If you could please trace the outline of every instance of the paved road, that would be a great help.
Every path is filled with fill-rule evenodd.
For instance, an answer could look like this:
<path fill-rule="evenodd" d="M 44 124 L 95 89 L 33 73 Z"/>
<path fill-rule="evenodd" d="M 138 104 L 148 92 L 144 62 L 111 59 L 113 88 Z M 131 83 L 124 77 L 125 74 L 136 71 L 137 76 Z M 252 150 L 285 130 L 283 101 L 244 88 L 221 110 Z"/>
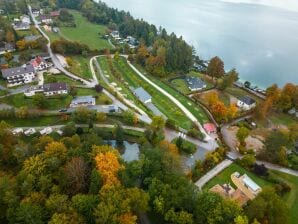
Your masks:
<path fill-rule="evenodd" d="M 229 166 L 233 163 L 231 160 L 226 159 L 220 163 L 215 167 L 198 180 L 195 184 L 201 190 L 204 185 L 209 181 L 223 170 Z"/>
<path fill-rule="evenodd" d="M 105 83 L 109 86 L 116 92 L 117 92 L 118 96 L 122 98 L 122 99 L 125 103 L 127 105 L 131 108 L 135 109 L 138 113 L 136 113 L 136 114 L 140 120 L 146 123 L 151 123 L 152 121 L 150 117 L 141 109 L 132 102 L 123 97 L 122 95 L 117 89 L 110 85 L 109 81 L 106 78 L 96 58 L 101 57 L 103 56 L 94 56 L 90 61 L 90 66 L 92 74 L 94 80 L 98 83 L 98 81 L 94 67 L 94 64 L 99 72 L 100 76 Z"/>
<path fill-rule="evenodd" d="M 55 67 L 66 75 L 75 80 L 78 80 L 85 84 L 85 85 L 93 87 L 95 84 L 96 83 L 90 82 L 75 75 L 65 69 L 61 64 L 59 60 L 56 55 L 52 52 L 52 50 L 50 46 L 50 39 L 47 35 L 40 27 L 37 21 L 32 13 L 32 10 L 30 5 L 28 5 L 28 8 L 32 19 L 35 25 L 35 26 L 43 36 L 47 39 L 48 43 L 47 46 L 48 52 L 50 56 Z"/>

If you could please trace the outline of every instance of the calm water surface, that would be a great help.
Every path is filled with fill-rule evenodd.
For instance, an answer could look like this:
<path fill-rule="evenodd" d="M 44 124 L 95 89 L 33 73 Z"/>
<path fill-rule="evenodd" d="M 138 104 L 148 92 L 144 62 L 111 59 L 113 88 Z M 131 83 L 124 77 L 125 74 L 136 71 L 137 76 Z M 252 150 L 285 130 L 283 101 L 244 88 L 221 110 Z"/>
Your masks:
<path fill-rule="evenodd" d="M 197 53 L 204 59 L 208 59 L 213 56 L 218 55 L 225 61 L 226 69 L 230 69 L 235 66 L 240 73 L 242 80 L 249 80 L 262 87 L 275 83 L 282 85 L 289 81 L 298 84 L 298 1 L 294 0 L 228 0 L 224 1 L 218 0 L 103 0 L 110 6 L 128 11 L 134 16 L 138 18 L 143 18 L 147 21 L 156 25 L 165 27 L 170 32 L 174 32 L 179 35 L 183 35 L 184 38 L 197 49 Z M 248 3 L 258 3 L 256 4 L 245 4 Z"/>

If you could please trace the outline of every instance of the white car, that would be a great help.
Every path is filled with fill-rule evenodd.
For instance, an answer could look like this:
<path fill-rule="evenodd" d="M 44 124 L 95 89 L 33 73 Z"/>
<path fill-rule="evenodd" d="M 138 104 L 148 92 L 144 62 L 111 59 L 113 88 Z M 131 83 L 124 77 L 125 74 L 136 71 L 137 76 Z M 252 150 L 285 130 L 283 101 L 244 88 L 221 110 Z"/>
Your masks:
<path fill-rule="evenodd" d="M 29 136 L 36 133 L 36 132 L 35 128 L 31 128 L 27 129 L 24 133 L 26 136 Z"/>

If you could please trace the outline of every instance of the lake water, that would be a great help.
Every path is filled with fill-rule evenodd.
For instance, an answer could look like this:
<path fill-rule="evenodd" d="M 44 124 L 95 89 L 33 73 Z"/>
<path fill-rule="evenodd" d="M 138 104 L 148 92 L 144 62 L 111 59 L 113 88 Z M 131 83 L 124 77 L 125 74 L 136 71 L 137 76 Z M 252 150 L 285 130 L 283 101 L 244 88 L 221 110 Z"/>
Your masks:
<path fill-rule="evenodd" d="M 170 32 L 174 32 L 178 35 L 182 35 L 186 40 L 196 48 L 198 54 L 204 59 L 208 59 L 216 55 L 220 56 L 224 60 L 227 70 L 235 67 L 239 71 L 242 80 L 249 80 L 263 88 L 274 83 L 282 85 L 288 82 L 298 83 L 298 0 L 124 0 L 103 0 L 110 6 L 128 11 L 134 16 L 145 20 L 158 26 L 163 26 Z"/>
<path fill-rule="evenodd" d="M 138 160 L 139 158 L 140 151 L 139 146 L 137 143 L 132 143 L 125 141 L 124 141 L 122 145 L 117 144 L 117 141 L 115 140 L 107 140 L 105 143 L 119 150 L 120 153 L 123 160 L 127 162 L 132 162 L 130 161 Z"/>

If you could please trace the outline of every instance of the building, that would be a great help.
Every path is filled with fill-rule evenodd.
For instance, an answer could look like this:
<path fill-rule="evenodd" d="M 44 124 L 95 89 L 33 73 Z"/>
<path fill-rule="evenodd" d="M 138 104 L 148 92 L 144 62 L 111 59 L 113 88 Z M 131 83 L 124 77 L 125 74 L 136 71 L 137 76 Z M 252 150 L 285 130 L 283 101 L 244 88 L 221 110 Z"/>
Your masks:
<path fill-rule="evenodd" d="M 191 76 L 187 76 L 185 79 L 186 83 L 187 83 L 188 87 L 191 91 L 198 91 L 203 89 L 207 87 L 206 83 L 200 79 L 201 78 Z"/>
<path fill-rule="evenodd" d="M 31 60 L 30 63 L 34 68 L 34 69 L 36 72 L 39 71 L 47 70 L 48 68 L 52 66 L 52 65 L 48 63 L 40 56 L 36 57 L 36 58 Z"/>
<path fill-rule="evenodd" d="M 261 187 L 254 182 L 250 177 L 245 174 L 241 176 L 238 172 L 236 172 L 231 175 L 231 177 L 232 181 L 250 200 L 254 199 L 257 195 L 259 193 L 262 191 Z"/>
<path fill-rule="evenodd" d="M 35 77 L 35 71 L 32 65 L 30 64 L 28 65 L 24 65 L 20 67 L 19 67 L 4 69 L 1 70 L 2 74 L 2 77 L 8 82 L 8 86 L 12 86 L 21 85 L 27 83 L 33 82 Z"/>
<path fill-rule="evenodd" d="M 134 93 L 139 100 L 143 103 L 146 104 L 152 102 L 152 98 L 149 93 L 145 91 L 142 87 L 140 87 L 136 89 L 135 88 Z"/>
<path fill-rule="evenodd" d="M 54 11 L 50 13 L 50 16 L 53 17 L 59 17 L 60 15 L 60 11 Z"/>
<path fill-rule="evenodd" d="M 43 87 L 43 92 L 45 96 L 61 95 L 68 94 L 68 85 L 65 83 L 50 83 L 48 84 L 44 84 Z"/>
<path fill-rule="evenodd" d="M 255 106 L 256 108 L 256 101 L 250 97 L 248 96 L 244 96 L 240 98 L 239 98 L 237 102 L 237 106 L 243 110 L 245 111 L 253 109 Z"/>
<path fill-rule="evenodd" d="M 20 21 L 21 22 L 17 22 L 13 24 L 13 26 L 14 30 L 19 31 L 30 30 L 30 23 L 24 23 Z"/>
<path fill-rule="evenodd" d="M 208 134 L 214 134 L 218 131 L 217 130 L 216 126 L 212 123 L 205 123 L 203 126 L 205 130 Z"/>
<path fill-rule="evenodd" d="M 20 15 L 20 20 L 22 23 L 26 23 L 30 25 L 31 24 L 31 20 L 29 16 L 27 15 L 22 15 L 21 17 Z"/>
<path fill-rule="evenodd" d="M 0 13 L 1 15 L 4 14 L 5 11 L 2 9 L 0 9 Z"/>
<path fill-rule="evenodd" d="M 139 43 L 136 38 L 135 38 L 131 36 L 127 36 L 127 38 L 125 40 L 131 49 L 132 49 L 137 47 Z"/>
<path fill-rule="evenodd" d="M 41 13 L 42 15 L 42 10 L 37 8 L 32 8 L 32 14 L 36 17 L 40 15 Z"/>
<path fill-rule="evenodd" d="M 49 24 L 53 24 L 51 23 L 53 22 L 51 17 L 48 15 L 41 15 L 40 18 L 41 23 L 49 25 Z"/>
<path fill-rule="evenodd" d="M 121 38 L 120 37 L 119 31 L 113 31 L 109 34 L 113 37 L 111 38 L 117 39 Z"/>
<path fill-rule="evenodd" d="M 72 108 L 79 107 L 92 106 L 96 105 L 96 101 L 94 97 L 92 96 L 80 96 L 75 98 L 74 98 L 71 103 L 70 106 Z"/>
<path fill-rule="evenodd" d="M 42 37 L 39 35 L 28 35 L 30 36 L 25 36 L 24 39 L 26 42 L 30 42 L 38 40 L 38 39 Z"/>
<path fill-rule="evenodd" d="M 13 45 L 9 43 L 6 43 L 2 46 L 0 46 L 0 55 L 2 55 L 9 52 L 14 52 L 16 50 L 14 46 Z"/>
<path fill-rule="evenodd" d="M 214 186 L 208 191 L 219 194 L 222 197 L 226 199 L 228 199 L 236 201 L 241 207 L 245 205 L 249 200 L 249 199 L 240 189 L 236 189 L 236 190 L 229 184 L 224 184 L 222 185 L 218 184 Z"/>

